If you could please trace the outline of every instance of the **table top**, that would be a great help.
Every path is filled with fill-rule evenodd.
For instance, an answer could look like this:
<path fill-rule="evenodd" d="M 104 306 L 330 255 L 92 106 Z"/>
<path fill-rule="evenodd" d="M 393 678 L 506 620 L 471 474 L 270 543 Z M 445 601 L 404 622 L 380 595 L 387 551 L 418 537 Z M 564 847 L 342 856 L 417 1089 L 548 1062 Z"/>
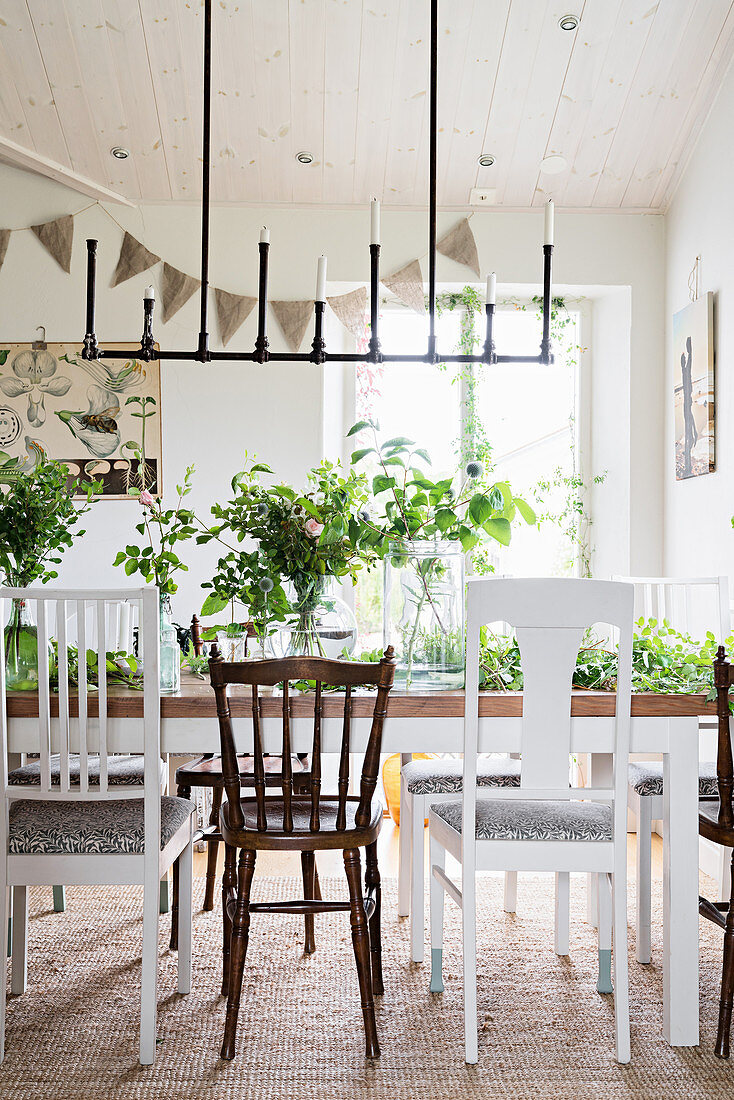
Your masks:
<path fill-rule="evenodd" d="M 394 689 L 389 698 L 388 714 L 397 717 L 420 717 L 425 718 L 462 717 L 464 713 L 464 691 L 407 692 Z M 161 696 L 161 715 L 163 719 L 217 718 L 214 694 L 208 682 L 189 673 L 182 673 L 179 693 Z M 716 702 L 706 702 L 705 695 L 633 693 L 631 713 L 633 717 L 685 717 L 716 714 Z M 578 717 L 608 717 L 614 714 L 615 694 L 607 692 L 576 691 L 572 693 L 571 715 Z M 520 717 L 522 713 L 522 692 L 480 692 L 479 708 L 480 717 Z M 110 686 L 108 690 L 108 716 L 122 718 L 135 718 L 143 715 L 142 692 L 130 688 Z M 9 719 L 38 717 L 38 697 L 36 693 L 18 692 L 7 695 Z M 231 687 L 230 692 L 230 707 L 233 717 L 247 717 L 252 713 L 249 688 Z M 295 717 L 313 714 L 313 694 L 292 692 L 290 696 L 290 714 Z M 374 704 L 374 692 L 353 695 L 353 715 L 358 718 L 371 715 Z M 263 716 L 276 716 L 282 712 L 282 694 L 261 695 L 260 710 Z M 343 701 L 339 694 L 324 694 L 322 712 L 325 717 L 342 715 Z M 92 718 L 98 714 L 96 692 L 88 692 L 88 713 Z M 58 717 L 58 696 L 51 696 L 51 714 Z M 77 716 L 76 696 L 70 698 L 70 715 Z"/>

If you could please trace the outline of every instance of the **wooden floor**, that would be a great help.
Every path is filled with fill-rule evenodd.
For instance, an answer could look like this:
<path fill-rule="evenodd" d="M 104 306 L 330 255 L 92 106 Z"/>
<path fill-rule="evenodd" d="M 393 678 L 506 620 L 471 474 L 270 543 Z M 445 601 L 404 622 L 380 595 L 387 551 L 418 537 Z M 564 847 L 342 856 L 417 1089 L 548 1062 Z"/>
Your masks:
<path fill-rule="evenodd" d="M 385 818 L 378 844 L 378 856 L 381 873 L 386 876 L 398 877 L 398 846 L 399 830 L 390 819 Z M 286 876 L 300 873 L 300 861 L 298 855 L 290 853 L 263 852 L 258 855 L 255 874 L 271 876 L 279 875 Z M 343 866 L 341 852 L 328 852 L 318 853 L 318 865 L 323 875 L 341 874 Z M 652 844 L 652 878 L 662 879 L 662 837 L 653 833 Z M 631 878 L 635 873 L 636 838 L 634 834 L 628 834 L 628 872 Z M 204 876 L 206 868 L 206 853 L 194 853 L 194 875 Z M 220 853 L 220 872 L 223 864 L 223 849 Z M 426 855 L 429 846 L 426 841 Z"/>

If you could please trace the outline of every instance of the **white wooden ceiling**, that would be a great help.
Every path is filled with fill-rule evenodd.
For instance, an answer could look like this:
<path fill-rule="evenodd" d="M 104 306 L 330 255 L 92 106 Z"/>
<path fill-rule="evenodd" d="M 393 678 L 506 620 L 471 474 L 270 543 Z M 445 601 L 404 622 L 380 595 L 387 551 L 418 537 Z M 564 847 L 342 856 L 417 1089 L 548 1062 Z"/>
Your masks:
<path fill-rule="evenodd" d="M 439 204 L 465 207 L 472 186 L 495 189 L 497 205 L 525 209 L 549 194 L 568 208 L 664 209 L 734 51 L 734 2 L 728 0 L 479 0 L 441 0 L 439 48 Z M 214 0 L 212 197 L 222 202 L 364 204 L 373 194 L 392 204 L 425 204 L 428 154 L 427 99 L 428 0 Z M 0 156 L 22 163 L 25 151 L 60 168 L 135 200 L 196 200 L 200 193 L 202 0 L 0 0 Z M 539 161 L 548 154 L 563 154 L 570 167 L 559 175 L 542 175 Z M 556 24 L 568 10 L 582 17 L 578 32 L 562 32 Z M 118 144 L 132 151 L 128 161 L 115 161 L 108 150 Z M 298 165 L 294 155 L 305 148 L 316 156 L 312 166 Z M 491 169 L 476 166 L 479 153 L 491 152 L 497 160 Z"/>

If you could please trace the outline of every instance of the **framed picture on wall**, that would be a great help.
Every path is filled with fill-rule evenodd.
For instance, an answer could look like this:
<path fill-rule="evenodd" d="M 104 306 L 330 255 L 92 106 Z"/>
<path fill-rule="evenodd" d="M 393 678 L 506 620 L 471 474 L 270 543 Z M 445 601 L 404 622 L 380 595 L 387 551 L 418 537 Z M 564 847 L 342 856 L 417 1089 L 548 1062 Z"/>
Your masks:
<path fill-rule="evenodd" d="M 61 460 L 68 466 L 71 478 L 101 481 L 103 498 L 124 499 L 143 489 L 158 495 L 162 481 L 162 464 L 159 360 L 147 363 L 134 358 L 138 345 L 114 345 L 122 351 L 130 350 L 130 358 L 83 361 L 78 343 L 0 343 L 0 481 L 16 472 L 28 472 L 45 459 Z"/>
<path fill-rule="evenodd" d="M 676 479 L 681 480 L 715 471 L 715 370 L 713 316 L 713 293 L 708 292 L 673 316 L 673 332 L 675 444 Z"/>

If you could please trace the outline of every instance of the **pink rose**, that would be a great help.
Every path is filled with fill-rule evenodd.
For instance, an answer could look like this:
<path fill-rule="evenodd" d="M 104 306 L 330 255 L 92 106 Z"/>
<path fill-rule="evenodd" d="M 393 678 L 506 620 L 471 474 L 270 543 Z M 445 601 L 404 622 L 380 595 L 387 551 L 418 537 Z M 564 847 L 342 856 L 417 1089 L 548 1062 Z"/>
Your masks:
<path fill-rule="evenodd" d="M 140 503 L 145 506 L 152 507 L 154 504 L 154 497 L 146 490 L 140 491 L 139 497 Z"/>
<path fill-rule="evenodd" d="M 305 523 L 305 529 L 310 536 L 314 538 L 318 538 L 325 527 L 314 518 L 308 518 Z"/>

